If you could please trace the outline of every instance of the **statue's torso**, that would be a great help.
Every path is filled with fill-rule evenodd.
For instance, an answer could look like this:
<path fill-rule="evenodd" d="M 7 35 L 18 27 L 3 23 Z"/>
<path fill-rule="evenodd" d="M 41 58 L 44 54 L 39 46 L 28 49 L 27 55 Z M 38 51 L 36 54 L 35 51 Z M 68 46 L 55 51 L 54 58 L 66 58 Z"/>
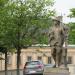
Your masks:
<path fill-rule="evenodd" d="M 59 26 L 60 27 L 55 27 L 55 25 L 52 29 L 53 35 L 53 37 L 54 35 L 53 40 L 52 39 L 50 43 L 52 44 L 50 45 L 56 45 L 60 46 L 64 43 L 64 39 L 63 28 Z"/>

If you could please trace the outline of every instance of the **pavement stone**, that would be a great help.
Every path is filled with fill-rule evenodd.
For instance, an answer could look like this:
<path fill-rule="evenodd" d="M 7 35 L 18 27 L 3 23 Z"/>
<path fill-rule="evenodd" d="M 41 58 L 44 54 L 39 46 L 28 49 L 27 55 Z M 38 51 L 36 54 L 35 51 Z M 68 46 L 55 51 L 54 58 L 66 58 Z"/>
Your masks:
<path fill-rule="evenodd" d="M 61 68 L 52 68 L 46 67 L 48 68 L 44 68 L 44 72 L 43 75 L 70 75 L 69 71 L 67 69 Z"/>

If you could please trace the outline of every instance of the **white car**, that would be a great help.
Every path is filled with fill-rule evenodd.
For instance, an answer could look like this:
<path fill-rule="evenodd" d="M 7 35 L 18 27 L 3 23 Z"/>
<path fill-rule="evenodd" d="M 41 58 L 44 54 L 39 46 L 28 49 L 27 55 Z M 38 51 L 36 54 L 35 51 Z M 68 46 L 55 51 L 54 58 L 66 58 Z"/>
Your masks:
<path fill-rule="evenodd" d="M 26 62 L 23 70 L 23 75 L 43 75 L 44 66 L 42 62 L 38 60 L 39 61 L 32 61 Z"/>

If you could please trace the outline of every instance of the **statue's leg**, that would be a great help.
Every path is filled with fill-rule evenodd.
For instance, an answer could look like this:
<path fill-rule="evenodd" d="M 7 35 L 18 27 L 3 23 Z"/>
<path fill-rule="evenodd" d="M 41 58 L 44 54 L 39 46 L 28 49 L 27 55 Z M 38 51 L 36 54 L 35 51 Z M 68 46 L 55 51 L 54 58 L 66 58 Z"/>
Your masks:
<path fill-rule="evenodd" d="M 63 55 L 62 53 L 63 59 L 63 63 L 64 67 L 67 67 L 67 52 L 66 48 L 63 48 Z"/>
<path fill-rule="evenodd" d="M 56 67 L 58 67 L 58 48 L 56 46 L 55 50 L 56 48 L 56 60 L 55 58 L 56 62 Z"/>
<path fill-rule="evenodd" d="M 62 55 L 60 54 L 62 54 L 62 50 L 61 47 L 57 46 L 59 47 L 56 47 L 57 51 L 56 49 L 56 63 L 57 67 L 59 67 L 61 63 L 61 59 Z"/>
<path fill-rule="evenodd" d="M 59 55 L 58 58 L 58 65 L 60 66 L 62 63 L 62 50 L 60 48 L 60 51 L 58 55 Z"/>
<path fill-rule="evenodd" d="M 56 52 L 55 47 L 52 47 L 51 54 L 53 59 L 55 63 L 54 67 L 56 67 Z"/>
<path fill-rule="evenodd" d="M 65 54 L 64 51 L 65 53 L 63 46 L 62 49 L 62 55 L 61 60 L 62 58 L 61 62 L 64 66 L 64 58 Z"/>

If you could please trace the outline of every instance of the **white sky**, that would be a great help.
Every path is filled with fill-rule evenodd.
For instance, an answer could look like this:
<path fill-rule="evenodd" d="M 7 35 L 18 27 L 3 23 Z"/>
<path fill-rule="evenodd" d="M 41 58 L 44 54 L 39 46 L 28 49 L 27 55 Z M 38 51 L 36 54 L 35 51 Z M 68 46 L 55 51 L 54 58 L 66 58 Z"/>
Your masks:
<path fill-rule="evenodd" d="M 61 15 L 62 13 L 63 17 L 63 22 L 66 23 L 71 22 L 75 22 L 75 21 L 74 17 L 73 19 L 71 19 L 66 16 L 69 15 L 70 12 L 69 9 L 74 8 L 75 8 L 75 0 L 55 0 L 55 4 L 54 7 L 56 10 L 57 11 L 57 15 Z"/>

